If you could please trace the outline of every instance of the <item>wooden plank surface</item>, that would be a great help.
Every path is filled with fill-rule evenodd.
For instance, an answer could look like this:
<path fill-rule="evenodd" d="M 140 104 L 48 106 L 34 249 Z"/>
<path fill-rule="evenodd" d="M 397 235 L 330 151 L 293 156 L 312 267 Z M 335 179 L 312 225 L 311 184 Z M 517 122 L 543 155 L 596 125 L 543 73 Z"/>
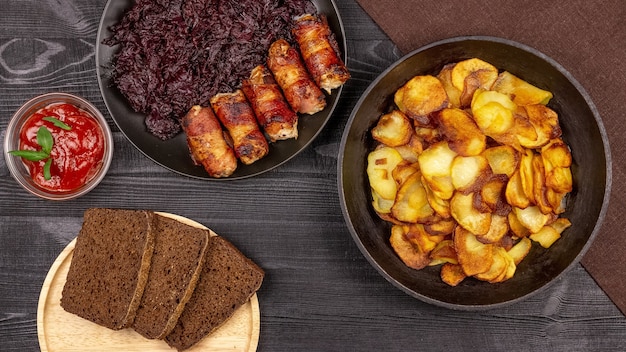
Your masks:
<path fill-rule="evenodd" d="M 275 170 L 251 179 L 231 182 L 209 182 L 187 178 L 163 169 L 146 158 L 127 141 L 106 114 L 115 135 L 116 150 L 109 173 L 101 185 L 85 197 L 61 203 L 40 200 L 21 190 L 8 173 L 4 159 L 0 156 L 0 346 L 2 351 L 38 351 L 36 317 L 38 297 L 47 272 L 55 259 L 79 231 L 84 210 L 89 207 L 122 207 L 151 209 L 178 214 L 196 220 L 229 239 L 267 271 L 267 277 L 258 293 L 261 321 L 258 351 L 569 351 L 626 351 L 626 319 L 580 265 L 542 292 L 514 306 L 483 312 L 459 312 L 428 305 L 410 297 L 392 286 L 369 265 L 352 240 L 341 215 L 336 184 L 337 155 L 342 132 L 352 108 L 369 83 L 401 54 L 353 0 L 337 0 L 348 42 L 348 66 L 354 76 L 345 88 L 335 115 L 314 143 L 301 154 Z M 22 102 L 38 94 L 51 91 L 66 91 L 83 96 L 106 112 L 97 84 L 94 53 L 96 32 L 105 0 L 3 0 L 0 13 L 0 131 L 2 139 L 9 118 Z"/>

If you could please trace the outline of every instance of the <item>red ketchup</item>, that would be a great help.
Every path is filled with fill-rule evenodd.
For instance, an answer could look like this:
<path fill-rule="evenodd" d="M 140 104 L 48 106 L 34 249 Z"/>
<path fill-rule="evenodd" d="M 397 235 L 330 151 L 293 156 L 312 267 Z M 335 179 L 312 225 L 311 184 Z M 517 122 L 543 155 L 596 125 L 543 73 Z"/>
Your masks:
<path fill-rule="evenodd" d="M 20 132 L 20 149 L 27 150 L 39 150 L 40 146 L 37 142 L 37 130 L 44 124 L 53 136 L 53 146 L 50 154 L 52 161 L 50 172 L 51 176 L 50 180 L 45 180 L 43 169 L 46 160 L 38 161 L 30 161 L 22 159 L 27 167 L 34 182 L 40 187 L 49 191 L 63 193 L 79 188 L 91 180 L 96 174 L 102 165 L 105 147 L 104 134 L 96 119 L 91 114 L 70 104 L 52 104 L 36 112 L 28 118 Z M 65 130 L 42 118 L 51 116 L 70 126 L 72 130 Z"/>

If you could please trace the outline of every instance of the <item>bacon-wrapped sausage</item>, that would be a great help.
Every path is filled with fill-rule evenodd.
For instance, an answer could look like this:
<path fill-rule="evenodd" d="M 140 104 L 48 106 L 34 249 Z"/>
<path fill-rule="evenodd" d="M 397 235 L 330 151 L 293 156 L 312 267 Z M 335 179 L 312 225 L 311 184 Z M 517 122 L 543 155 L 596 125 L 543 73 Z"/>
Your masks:
<path fill-rule="evenodd" d="M 197 105 L 192 107 L 186 115 L 181 120 L 181 125 L 186 134 L 188 144 L 192 158 L 195 163 L 202 165 L 210 176 L 218 178 L 230 176 L 237 167 L 237 160 L 233 150 L 226 142 L 222 128 L 213 111 L 210 107 L 202 107 Z"/>
<path fill-rule="evenodd" d="M 283 92 L 285 97 L 294 111 L 305 114 L 314 114 L 324 109 L 326 105 L 325 95 L 311 78 L 297 50 L 290 45 L 285 39 L 279 39 L 270 46 L 267 63 L 277 82 Z"/>
<path fill-rule="evenodd" d="M 210 99 L 211 105 L 221 123 L 227 130 L 232 140 L 235 154 L 243 164 L 249 165 L 267 155 L 269 148 L 268 143 L 258 125 L 253 111 L 245 96 L 239 89 L 231 93 L 221 93 L 216 95 Z"/>
<path fill-rule="evenodd" d="M 297 123 L 298 125 L 298 115 L 290 108 L 274 78 L 268 68 L 264 65 L 257 65 L 251 72 L 250 77 L 242 82 L 242 90 L 250 103 L 255 113 L 257 120 L 271 141 L 283 140 L 293 138 L 297 138 L 298 134 Z"/>
<path fill-rule="evenodd" d="M 321 14 L 319 17 L 311 14 L 306 14 L 296 19 L 292 32 L 299 46 L 302 57 L 309 72 L 318 86 L 326 91 L 330 94 L 332 90 L 341 86 L 350 78 L 350 74 L 341 57 L 339 47 L 332 32 L 329 27 L 326 17 Z"/>

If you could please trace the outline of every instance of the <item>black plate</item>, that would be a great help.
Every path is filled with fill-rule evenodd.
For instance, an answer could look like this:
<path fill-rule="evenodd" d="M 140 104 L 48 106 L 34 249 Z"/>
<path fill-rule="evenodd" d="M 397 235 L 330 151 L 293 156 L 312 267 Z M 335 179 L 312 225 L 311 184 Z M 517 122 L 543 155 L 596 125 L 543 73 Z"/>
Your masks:
<path fill-rule="evenodd" d="M 498 307 L 520 301 L 548 286 L 579 261 L 587 250 L 598 232 L 607 210 L 611 183 L 611 158 L 607 135 L 598 112 L 590 97 L 579 83 L 558 63 L 533 48 L 505 39 L 489 37 L 459 37 L 433 43 L 408 54 L 395 63 L 374 80 L 357 103 L 346 126 L 340 146 L 338 168 L 338 185 L 342 210 L 353 239 L 369 262 L 390 282 L 410 295 L 426 302 L 453 309 L 474 310 Z M 518 266 L 514 277 L 502 283 L 492 284 L 468 278 L 456 287 L 449 286 L 440 279 L 440 266 L 415 271 L 402 263 L 389 244 L 390 225 L 378 217 L 371 205 L 371 192 L 366 173 L 367 154 L 376 146 L 370 132 L 383 112 L 387 112 L 393 101 L 393 93 L 416 74 L 437 74 L 445 64 L 456 62 L 473 57 L 477 57 L 551 92 L 555 95 L 548 105 L 558 113 L 564 140 L 572 149 L 574 190 L 569 196 L 564 216 L 572 222 L 572 226 L 565 230 L 562 237 L 547 250 L 535 243 L 531 252 Z"/>
<path fill-rule="evenodd" d="M 291 139 L 270 144 L 269 154 L 264 158 L 250 165 L 239 164 L 237 169 L 230 177 L 218 179 L 210 177 L 202 167 L 195 165 L 190 157 L 185 135 L 182 133 L 167 141 L 163 141 L 155 137 L 147 131 L 144 122 L 145 115 L 133 111 L 126 99 L 113 84 L 107 72 L 112 58 L 118 47 L 109 47 L 101 43 L 103 39 L 111 36 L 110 27 L 121 19 L 124 13 L 132 4 L 133 0 L 109 0 L 105 6 L 98 30 L 96 46 L 96 67 L 99 85 L 105 104 L 114 121 L 128 140 L 144 154 L 155 162 L 166 168 L 183 175 L 202 179 L 217 180 L 227 180 L 240 179 L 257 175 L 272 169 L 282 164 L 302 151 L 314 140 L 331 117 L 340 96 L 342 88 L 335 89 L 332 94 L 327 96 L 327 106 L 323 111 L 311 116 L 301 116 L 299 120 L 299 136 L 297 140 Z M 326 15 L 330 26 L 335 35 L 341 50 L 344 61 L 346 61 L 346 45 L 343 25 L 336 6 L 333 0 L 312 0 L 320 13 Z"/>

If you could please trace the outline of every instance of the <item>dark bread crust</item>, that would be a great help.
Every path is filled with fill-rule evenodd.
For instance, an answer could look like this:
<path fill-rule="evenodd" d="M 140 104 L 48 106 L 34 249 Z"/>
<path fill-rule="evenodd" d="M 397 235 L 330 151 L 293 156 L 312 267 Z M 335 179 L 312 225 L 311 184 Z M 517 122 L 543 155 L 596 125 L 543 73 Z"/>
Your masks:
<path fill-rule="evenodd" d="M 258 290 L 264 277 L 264 271 L 248 258 L 243 255 L 234 245 L 222 237 L 214 236 L 211 241 L 200 279 L 192 296 L 171 333 L 165 337 L 165 341 L 171 346 L 181 351 L 191 347 L 220 326 L 224 322 L 233 315 L 236 309 L 248 301 L 251 296 Z"/>
<path fill-rule="evenodd" d="M 131 325 L 147 282 L 150 264 L 155 242 L 155 234 L 153 230 L 155 215 L 152 211 L 116 209 L 99 209 L 85 210 L 83 225 L 78 235 L 65 285 L 62 292 L 61 305 L 66 311 L 111 329 L 117 330 Z"/>
<path fill-rule="evenodd" d="M 188 300 L 190 299 L 198 281 L 205 260 L 205 256 L 209 243 L 209 234 L 208 230 L 197 228 L 157 214 L 156 242 L 147 284 L 137 312 L 133 326 L 134 330 L 149 339 L 162 339 L 173 329 Z"/>

